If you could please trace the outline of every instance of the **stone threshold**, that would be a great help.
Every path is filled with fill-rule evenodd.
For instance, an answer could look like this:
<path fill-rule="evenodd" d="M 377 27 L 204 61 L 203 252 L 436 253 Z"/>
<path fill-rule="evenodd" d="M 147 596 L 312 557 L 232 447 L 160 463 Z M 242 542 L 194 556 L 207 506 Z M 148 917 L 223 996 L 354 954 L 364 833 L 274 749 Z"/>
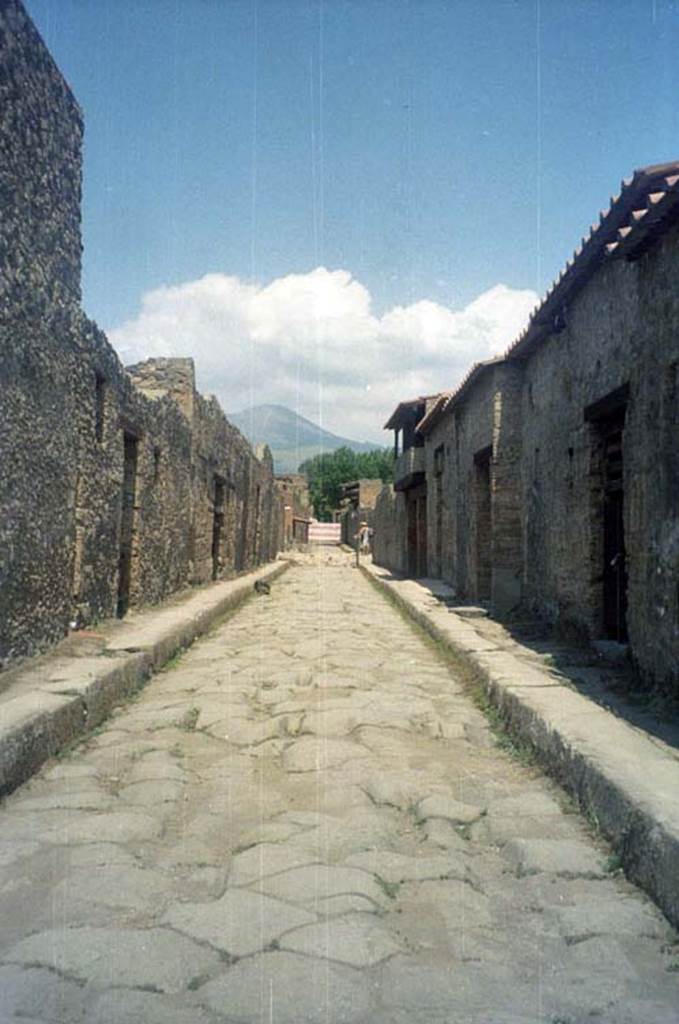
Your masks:
<path fill-rule="evenodd" d="M 531 664 L 478 633 L 470 623 L 440 602 L 442 582 L 418 581 L 393 575 L 390 571 L 364 562 L 360 568 L 439 644 L 469 665 L 491 704 L 497 708 L 509 732 L 532 747 L 541 766 L 565 788 L 613 846 L 627 875 L 650 895 L 674 926 L 679 928 L 679 760 L 641 730 L 624 721 L 567 685 L 563 679 L 536 663 Z"/>
<path fill-rule="evenodd" d="M 6 795 L 30 778 L 44 762 L 102 723 L 114 707 L 138 689 L 177 653 L 189 646 L 225 615 L 236 610 L 253 594 L 256 580 L 272 581 L 289 567 L 289 561 L 279 560 L 237 578 L 218 582 L 183 593 L 160 605 L 130 613 L 124 620 L 107 620 L 89 629 L 72 633 L 51 652 L 26 661 L 10 671 L 8 685 L 0 696 L 0 796 Z"/>

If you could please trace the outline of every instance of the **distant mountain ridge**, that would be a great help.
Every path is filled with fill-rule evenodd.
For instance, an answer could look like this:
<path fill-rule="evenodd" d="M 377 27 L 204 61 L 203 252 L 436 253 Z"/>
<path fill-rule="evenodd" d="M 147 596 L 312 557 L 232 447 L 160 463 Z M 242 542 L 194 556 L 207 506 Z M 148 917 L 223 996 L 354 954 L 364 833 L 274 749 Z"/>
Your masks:
<path fill-rule="evenodd" d="M 345 446 L 357 452 L 374 451 L 379 445 L 366 442 L 357 442 L 329 432 L 284 406 L 273 404 L 262 404 L 237 413 L 228 413 L 227 418 L 240 430 L 253 446 L 265 442 L 272 451 L 276 473 L 295 473 L 302 462 L 323 452 L 329 452 Z"/>

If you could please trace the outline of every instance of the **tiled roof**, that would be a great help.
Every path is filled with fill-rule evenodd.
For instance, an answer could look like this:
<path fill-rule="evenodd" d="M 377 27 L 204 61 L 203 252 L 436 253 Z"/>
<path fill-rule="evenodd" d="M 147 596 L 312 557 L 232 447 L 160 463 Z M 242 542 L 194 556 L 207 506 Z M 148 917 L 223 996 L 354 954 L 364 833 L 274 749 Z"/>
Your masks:
<path fill-rule="evenodd" d="M 475 363 L 457 388 L 452 391 L 444 392 L 439 396 L 437 401 L 417 425 L 418 432 L 425 435 L 429 433 L 442 417 L 460 402 L 476 381 L 489 368 L 503 362 L 505 358 L 497 356 L 491 359 Z"/>
<path fill-rule="evenodd" d="M 621 259 L 633 260 L 642 255 L 679 215 L 679 161 L 637 169 L 630 178 L 622 181 L 620 194 L 612 198 L 608 210 L 601 212 L 598 222 L 592 225 L 588 236 L 581 239 L 581 243 L 545 296 L 540 305 L 533 310 L 528 325 L 506 352 L 507 357 L 523 357 L 545 337 L 560 330 L 565 325 L 564 310 L 568 302 L 590 278 L 597 268 L 608 260 Z"/>
<path fill-rule="evenodd" d="M 397 427 L 401 414 L 414 407 L 429 402 L 438 397 L 437 393 L 424 396 L 422 396 L 409 400 L 400 402 L 385 424 L 383 429 L 394 429 Z"/>
<path fill-rule="evenodd" d="M 487 369 L 507 359 L 524 357 L 537 344 L 547 336 L 560 330 L 564 324 L 564 313 L 568 302 L 604 262 L 614 259 L 636 260 L 679 216 L 679 161 L 639 169 L 628 179 L 622 181 L 619 195 L 611 199 L 609 210 L 601 212 L 598 222 L 594 224 L 541 302 L 532 312 L 528 325 L 503 356 L 474 364 L 458 387 L 452 391 L 442 392 L 417 425 L 418 433 L 428 434 L 444 415 L 458 404 Z M 424 402 L 424 397 L 399 404 L 386 427 L 390 427 L 401 409 Z"/>

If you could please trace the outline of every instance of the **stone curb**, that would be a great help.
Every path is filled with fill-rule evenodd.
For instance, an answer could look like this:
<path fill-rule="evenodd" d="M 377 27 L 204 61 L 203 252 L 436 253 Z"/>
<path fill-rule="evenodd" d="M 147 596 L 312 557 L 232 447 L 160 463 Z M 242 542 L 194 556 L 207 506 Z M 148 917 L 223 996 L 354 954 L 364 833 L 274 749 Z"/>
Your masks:
<path fill-rule="evenodd" d="M 463 618 L 441 604 L 436 595 L 447 596 L 453 592 L 436 580 L 429 585 L 396 576 L 378 566 L 362 564 L 362 572 L 439 643 L 470 666 L 511 733 L 531 745 L 543 767 L 576 799 L 581 809 L 593 819 L 615 849 L 628 877 L 645 889 L 675 927 L 679 927 L 679 761 L 644 733 L 570 688 L 546 668 L 530 664 L 479 635 Z"/>
<path fill-rule="evenodd" d="M 46 760 L 101 723 L 118 703 L 139 688 L 177 652 L 189 646 L 222 616 L 237 609 L 252 595 L 256 580 L 272 581 L 288 569 L 289 563 L 284 561 L 270 564 L 242 577 L 201 588 L 184 599 L 169 601 L 163 605 L 143 610 L 120 622 L 101 624 L 102 650 L 90 656 L 47 654 L 13 673 L 14 681 L 0 703 L 0 796 L 6 795 L 32 776 Z"/>

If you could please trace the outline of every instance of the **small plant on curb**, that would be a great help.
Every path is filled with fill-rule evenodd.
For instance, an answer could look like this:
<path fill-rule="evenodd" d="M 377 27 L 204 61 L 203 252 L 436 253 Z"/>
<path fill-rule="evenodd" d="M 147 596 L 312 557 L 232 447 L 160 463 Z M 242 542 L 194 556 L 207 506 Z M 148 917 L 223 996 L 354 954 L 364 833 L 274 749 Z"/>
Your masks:
<path fill-rule="evenodd" d="M 612 853 L 607 858 L 604 865 L 604 869 L 608 874 L 615 875 L 621 874 L 623 871 L 623 864 L 622 859 L 618 853 Z"/>
<path fill-rule="evenodd" d="M 168 672 L 178 667 L 179 664 L 185 653 L 185 649 L 181 648 L 167 660 L 160 670 L 161 673 Z"/>

